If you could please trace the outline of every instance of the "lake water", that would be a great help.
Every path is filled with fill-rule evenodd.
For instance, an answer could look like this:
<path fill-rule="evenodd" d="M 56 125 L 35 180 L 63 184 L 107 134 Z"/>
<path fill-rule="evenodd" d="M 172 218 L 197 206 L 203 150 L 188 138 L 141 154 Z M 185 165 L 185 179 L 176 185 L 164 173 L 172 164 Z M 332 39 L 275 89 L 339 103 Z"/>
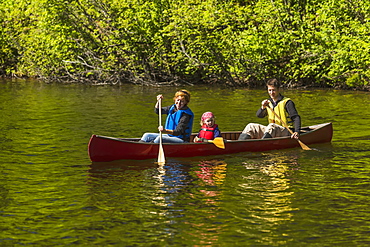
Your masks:
<path fill-rule="evenodd" d="M 0 81 L 0 153 L 0 246 L 231 246 L 370 246 L 370 127 L 369 92 L 345 91 L 325 89 L 295 90 L 284 90 L 283 94 L 293 99 L 302 118 L 302 126 L 328 122 L 333 122 L 334 134 L 332 143 L 309 145 L 315 151 L 305 151 L 299 148 L 257 153 L 243 153 L 225 156 L 178 159 L 169 158 L 162 170 L 155 164 L 155 160 L 91 163 L 86 149 L 91 134 L 119 137 L 140 137 L 143 132 L 157 132 L 158 118 L 153 109 L 157 93 L 164 94 L 164 105 L 171 105 L 174 92 L 183 87 L 146 87 L 127 85 L 121 87 L 74 85 L 55 85 L 29 81 Z M 255 112 L 267 95 L 266 90 L 228 89 L 205 86 L 185 86 L 192 94 L 190 105 L 198 120 L 204 111 L 214 111 L 221 131 L 242 130 L 249 121 L 265 124 L 267 120 L 255 118 Z M 194 121 L 194 133 L 199 128 L 198 121 Z"/>

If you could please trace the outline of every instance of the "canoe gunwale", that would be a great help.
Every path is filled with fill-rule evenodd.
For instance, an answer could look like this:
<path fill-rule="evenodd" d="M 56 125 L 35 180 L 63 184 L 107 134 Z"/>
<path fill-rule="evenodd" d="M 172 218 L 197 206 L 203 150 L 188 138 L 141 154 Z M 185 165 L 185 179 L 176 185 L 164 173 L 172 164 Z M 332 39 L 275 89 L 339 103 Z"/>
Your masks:
<path fill-rule="evenodd" d="M 116 141 L 125 142 L 142 145 L 159 145 L 159 143 L 143 142 L 139 142 L 140 138 L 124 138 L 112 137 L 100 135 L 93 135 L 99 138 L 108 139 Z M 300 137 L 301 137 L 316 131 L 322 126 L 331 123 L 324 123 L 326 124 L 322 124 L 310 126 L 306 126 L 302 128 L 303 132 L 301 132 Z M 224 139 L 225 142 L 252 142 L 256 141 L 260 142 L 263 141 L 267 141 L 270 139 L 256 139 L 236 140 Z M 195 144 L 193 145 L 205 144 L 209 145 L 209 144 L 213 145 L 212 143 L 202 142 L 197 143 L 190 141 L 192 142 L 176 143 L 164 143 L 161 145 L 184 145 Z M 221 133 L 223 134 L 221 135 L 239 135 L 243 132 L 241 131 L 226 131 Z M 284 137 L 278 137 L 272 138 L 273 140 L 288 139 L 290 138 L 290 136 L 286 136 Z M 196 133 L 192 133 L 191 136 L 192 136 L 191 140 L 198 134 Z"/>

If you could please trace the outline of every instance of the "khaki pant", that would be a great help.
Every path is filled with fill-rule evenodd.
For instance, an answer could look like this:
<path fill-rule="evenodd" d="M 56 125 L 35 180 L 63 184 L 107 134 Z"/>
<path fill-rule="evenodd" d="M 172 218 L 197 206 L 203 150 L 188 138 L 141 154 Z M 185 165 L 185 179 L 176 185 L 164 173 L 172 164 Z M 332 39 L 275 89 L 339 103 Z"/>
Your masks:
<path fill-rule="evenodd" d="M 278 137 L 291 136 L 290 132 L 286 128 L 281 126 L 274 123 L 272 123 L 267 126 L 266 126 L 259 124 L 253 123 L 249 123 L 244 129 L 242 132 L 247 134 L 251 136 L 252 139 L 261 139 L 264 134 L 264 133 L 268 133 L 273 137 Z"/>

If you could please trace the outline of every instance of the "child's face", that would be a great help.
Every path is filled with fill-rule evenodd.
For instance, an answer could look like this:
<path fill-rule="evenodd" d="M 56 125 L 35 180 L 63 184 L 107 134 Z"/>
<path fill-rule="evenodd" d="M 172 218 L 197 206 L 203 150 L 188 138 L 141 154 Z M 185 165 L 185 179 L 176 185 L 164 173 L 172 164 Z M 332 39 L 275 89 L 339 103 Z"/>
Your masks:
<path fill-rule="evenodd" d="M 212 118 L 208 118 L 204 120 L 204 124 L 205 124 L 209 127 L 213 127 L 213 126 L 215 122 L 216 121 Z"/>

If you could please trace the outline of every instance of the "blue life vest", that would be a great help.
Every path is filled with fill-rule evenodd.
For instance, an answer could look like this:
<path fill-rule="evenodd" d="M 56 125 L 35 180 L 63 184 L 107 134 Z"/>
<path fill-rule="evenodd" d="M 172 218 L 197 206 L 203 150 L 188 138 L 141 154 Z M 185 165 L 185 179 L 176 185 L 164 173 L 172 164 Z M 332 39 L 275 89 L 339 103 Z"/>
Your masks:
<path fill-rule="evenodd" d="M 174 111 L 176 106 L 175 104 L 171 106 L 171 107 L 168 114 L 165 125 L 165 129 L 171 130 L 175 130 L 178 124 L 183 113 L 185 113 L 191 116 L 190 120 L 184 134 L 177 136 L 174 137 L 176 137 L 180 138 L 186 141 L 189 141 L 192 130 L 194 115 L 190 108 L 188 108 L 184 110 L 180 110 Z M 170 137 L 175 135 L 171 135 L 170 133 Z"/>

